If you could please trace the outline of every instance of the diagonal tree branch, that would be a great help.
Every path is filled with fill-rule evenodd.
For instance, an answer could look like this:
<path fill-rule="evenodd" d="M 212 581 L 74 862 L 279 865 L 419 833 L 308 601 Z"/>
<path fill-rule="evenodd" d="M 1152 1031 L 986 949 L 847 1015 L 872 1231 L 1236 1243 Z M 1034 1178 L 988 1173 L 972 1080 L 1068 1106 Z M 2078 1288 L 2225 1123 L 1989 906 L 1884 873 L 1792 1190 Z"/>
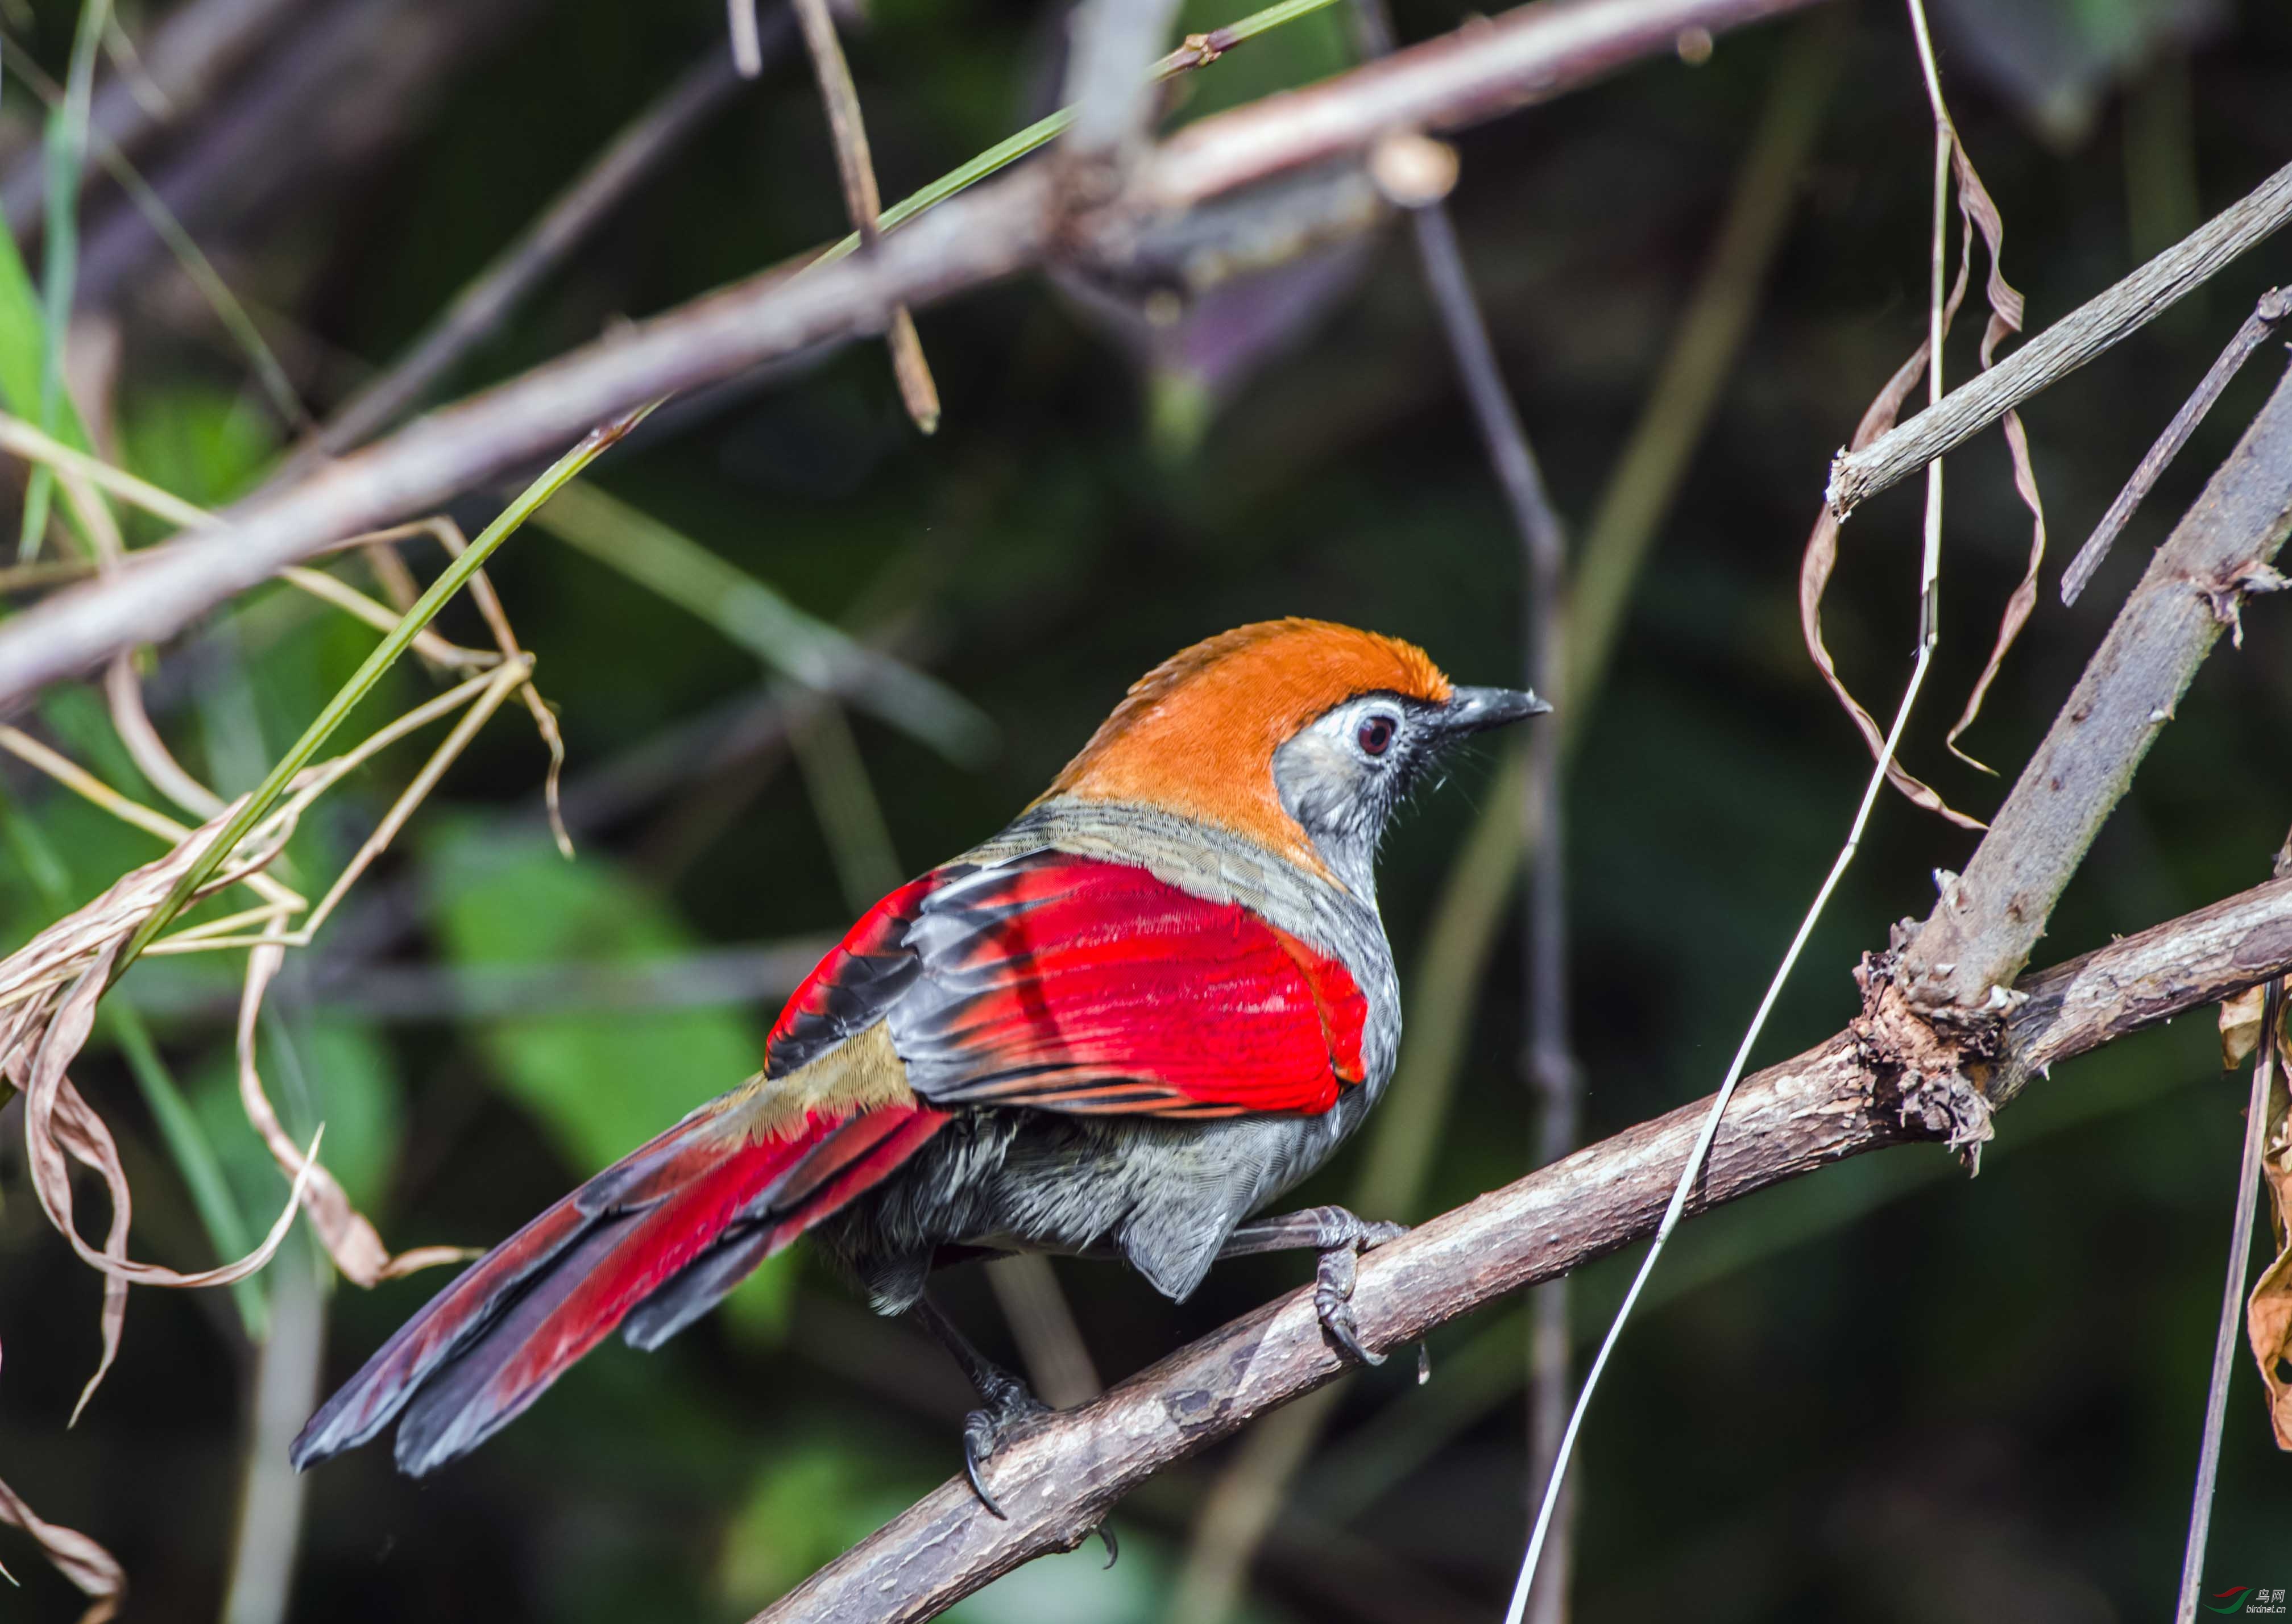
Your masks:
<path fill-rule="evenodd" d="M 295 486 L 242 503 L 216 535 L 157 550 L 138 570 L 61 595 L 0 627 L 0 715 L 47 682 L 84 671 L 132 643 L 164 640 L 204 612 L 341 536 L 382 527 L 568 445 L 593 425 L 664 394 L 722 380 L 808 346 L 881 333 L 896 304 L 922 305 L 1039 264 L 1058 239 L 1057 191 L 1036 165 L 954 199 L 883 241 L 878 249 L 803 275 L 765 272 L 588 346 L 405 428 Z M 1301 92 L 1279 95 L 1197 123 L 1149 157 L 1103 219 L 1129 219 L 1189 206 L 1236 188 L 1368 145 L 1396 125 L 1457 126 L 1579 86 L 1642 56 L 1667 50 L 1683 28 L 1723 28 L 1804 7 L 1813 0 L 1541 0 Z"/>
<path fill-rule="evenodd" d="M 2288 165 L 2230 208 L 2055 324 L 2007 358 L 1857 452 L 1840 454 L 1834 463 L 1827 497 L 1833 511 L 1843 518 L 1860 503 L 1960 444 L 2065 375 L 2086 365 L 2159 316 L 2236 258 L 2292 221 L 2292 165 Z"/>
<path fill-rule="evenodd" d="M 1007 1446 L 989 1469 L 1008 1521 L 989 1515 L 957 1476 L 761 1614 L 753 1624 L 902 1624 L 928 1618 L 1034 1556 L 1077 1546 L 1118 1499 L 1157 1471 L 1233 1432 L 1253 1417 L 1318 1388 L 1349 1367 L 1321 1337 L 1307 1288 L 1231 1323 L 1077 1410 L 1059 1412 Z M 1710 1104 L 1706 1099 L 1640 1125 L 1449 1212 L 1363 1257 L 1354 1303 L 1365 1342 L 1374 1349 L 1398 1347 L 1500 1297 L 1571 1271 L 1653 1231 Z M 2209 1003 L 2292 967 L 2292 880 L 2277 880 L 2030 977 L 2008 1040 L 2008 1058 L 2033 1071 Z M 1690 1211 L 1699 1211 L 1868 1150 L 1936 1138 L 1902 1083 L 1921 1084 L 1868 1020 L 1740 1084 Z"/>
<path fill-rule="evenodd" d="M 1995 1108 L 2056 1062 L 2277 976 L 2292 959 L 2292 880 L 2280 880 L 2007 987 L 2099 826 L 2246 591 L 2276 579 L 2265 564 L 2292 527 L 2292 373 L 2288 376 L 2136 588 L 1960 881 L 1946 875 L 1936 915 L 1908 946 L 1862 961 L 1863 1015 L 1826 1043 L 1737 1086 L 1686 1210 L 1694 1211 L 1869 1149 L 1925 1138 L 1977 1152 Z M 891 1624 L 927 1618 L 1034 1556 L 1077 1545 L 1124 1493 L 1169 1464 L 1343 1373 L 1304 1290 L 1230 1324 L 1080 1409 L 1054 1415 L 997 1458 L 991 1486 L 1009 1517 L 994 1517 L 960 1478 L 936 1491 L 764 1612 L 753 1624 Z M 1405 1343 L 1507 1292 L 1554 1278 L 1656 1229 L 1715 1104 L 1707 1099 L 1616 1136 L 1453 1211 L 1365 1257 L 1355 1305 L 1365 1344 L 1376 1350 Z M 1924 1015 L 1917 993 L 1983 961 L 2002 968 L 1946 1023 Z M 1963 944 L 1963 961 L 1930 958 L 1944 941 Z"/>
<path fill-rule="evenodd" d="M 635 118 L 545 210 L 457 293 L 440 317 L 401 357 L 343 402 L 309 445 L 300 449 L 280 475 L 283 480 L 299 479 L 319 461 L 358 445 L 413 407 L 629 197 L 737 93 L 743 81 L 722 47 L 708 51 Z M 777 51 L 792 20 L 787 7 L 775 7 L 758 40 L 759 51 Z"/>
<path fill-rule="evenodd" d="M 2027 962 L 2057 899 L 2222 631 L 2236 623 L 2243 594 L 2283 583 L 2267 566 L 2292 531 L 2292 372 L 2288 372 L 2237 447 L 2154 558 L 1998 814 L 1961 880 L 1946 880 L 1933 913 L 1903 956 L 1903 990 L 1915 1008 L 1965 1017 L 1998 1009 L 1991 990 L 2009 984 Z"/>

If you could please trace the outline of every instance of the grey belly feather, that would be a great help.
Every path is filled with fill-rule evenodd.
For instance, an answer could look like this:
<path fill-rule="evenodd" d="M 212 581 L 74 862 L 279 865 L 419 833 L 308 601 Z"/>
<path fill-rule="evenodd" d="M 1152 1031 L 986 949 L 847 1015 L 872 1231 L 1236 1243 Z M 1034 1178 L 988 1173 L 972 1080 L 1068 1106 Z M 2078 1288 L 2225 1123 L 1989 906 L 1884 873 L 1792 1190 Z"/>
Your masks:
<path fill-rule="evenodd" d="M 817 1234 L 859 1277 L 878 1313 L 901 1313 L 918 1297 L 936 1253 L 945 1246 L 1119 1257 L 1174 1300 L 1191 1295 L 1233 1229 L 1316 1170 L 1368 1112 L 1368 1091 L 1355 1089 L 1326 1114 L 1187 1120 L 1072 1116 L 1030 1110 L 985 1107 L 958 1115 L 875 1194 L 831 1218 Z"/>

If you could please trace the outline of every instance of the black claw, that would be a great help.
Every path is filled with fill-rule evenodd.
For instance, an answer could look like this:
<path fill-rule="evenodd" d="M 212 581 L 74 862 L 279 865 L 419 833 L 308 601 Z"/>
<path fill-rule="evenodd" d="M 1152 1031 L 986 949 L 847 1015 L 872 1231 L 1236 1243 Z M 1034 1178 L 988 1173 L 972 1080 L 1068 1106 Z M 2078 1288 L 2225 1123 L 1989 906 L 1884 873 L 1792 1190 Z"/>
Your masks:
<path fill-rule="evenodd" d="M 1037 1416 L 1048 1413 L 1050 1408 L 1036 1398 L 1024 1384 L 1006 1372 L 994 1371 L 984 1384 L 988 1407 L 972 1411 L 964 1418 L 964 1452 L 966 1475 L 982 1505 L 999 1520 L 1008 1520 L 1008 1515 L 983 1483 L 983 1460 L 997 1453 L 1013 1433 Z"/>
<path fill-rule="evenodd" d="M 1007 1515 L 985 1484 L 982 1471 L 983 1458 L 995 1452 L 999 1442 L 997 1417 L 987 1410 L 971 1411 L 966 1417 L 964 1431 L 964 1459 L 966 1476 L 983 1506 L 999 1520 L 1008 1520 Z"/>
<path fill-rule="evenodd" d="M 1353 1359 L 1370 1366 L 1382 1365 L 1388 1355 L 1369 1350 L 1361 1341 L 1349 1304 L 1340 1302 L 1321 1311 L 1320 1316 L 1326 1334 Z"/>
<path fill-rule="evenodd" d="M 1109 1524 L 1102 1522 L 1094 1531 L 1102 1540 L 1106 1549 L 1107 1557 L 1102 1571 L 1107 1571 L 1115 1566 L 1118 1557 L 1118 1542 Z"/>
<path fill-rule="evenodd" d="M 1427 1384 L 1431 1379 L 1432 1370 L 1428 1344 L 1420 1340 L 1417 1346 L 1416 1378 L 1419 1387 Z"/>

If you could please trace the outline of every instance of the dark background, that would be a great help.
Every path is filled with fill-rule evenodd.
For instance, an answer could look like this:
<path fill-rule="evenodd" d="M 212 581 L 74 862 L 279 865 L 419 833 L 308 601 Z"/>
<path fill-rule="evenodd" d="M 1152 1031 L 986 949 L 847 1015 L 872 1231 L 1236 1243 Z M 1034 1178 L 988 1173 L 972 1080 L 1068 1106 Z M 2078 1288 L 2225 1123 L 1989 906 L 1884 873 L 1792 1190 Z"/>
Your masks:
<path fill-rule="evenodd" d="M 1686 1230 L 1626 1337 L 1584 1441 L 1579 1615 L 1587 1619 L 2156 1618 L 2170 1606 L 2194 1464 L 2240 1130 L 2242 1084 L 2200 1017 L 2065 1066 L 2000 1119 L 1979 1180 L 1934 1149 L 1898 1149 L 1769 1192 Z M 1453 379 L 1405 229 L 1330 271 L 1328 306 L 1287 336 L 1246 322 L 1190 334 L 1202 371 L 1149 374 L 1120 337 L 1043 280 L 996 287 L 920 318 L 946 421 L 925 440 L 905 421 L 880 346 L 823 356 L 771 386 L 719 394 L 601 464 L 596 481 L 815 613 L 897 642 L 994 720 L 999 748 L 964 766 L 865 714 L 850 725 L 898 872 L 913 872 L 995 832 L 1066 760 L 1126 684 L 1174 648 L 1229 625 L 1284 613 L 1366 623 L 1422 642 L 1460 681 L 1507 682 L 1522 668 L 1520 551 Z M 1823 691 L 1795 623 L 1798 556 L 1832 451 L 1923 331 L 1931 128 L 1900 5 L 1853 6 L 1756 316 L 1635 587 L 1568 791 L 1574 1011 L 1595 1137 L 1708 1092 L 1839 840 L 1868 759 Z M 906 1327 L 873 1320 L 810 1258 L 775 1266 L 734 1306 L 651 1356 L 609 1343 L 499 1440 L 416 1485 L 370 1449 L 306 1479 L 289 1616 L 732 1620 L 849 1544 L 955 1467 L 963 1395 Z M 352 64 L 303 111 L 228 161 L 171 172 L 197 129 L 147 163 L 320 412 L 388 360 L 723 25 L 714 0 L 359 0 Z M 1723 36 L 1707 65 L 1667 59 L 1465 135 L 1453 209 L 1505 367 L 1562 513 L 1581 530 L 1676 335 L 1740 164 L 1794 43 L 1819 17 Z M 774 744 L 726 763 L 685 754 L 681 772 L 584 839 L 570 866 L 549 852 L 530 725 L 505 710 L 312 954 L 394 966 L 688 954 L 840 931 L 886 858 L 835 796 L 835 762 Z M 2292 154 L 2292 14 L 2272 0 L 1937 0 L 1941 71 L 1968 146 L 2006 220 L 2033 331 L 2241 195 Z M 492 1242 L 617 1152 L 755 1065 L 775 1002 L 490 1020 L 362 1018 L 291 977 L 275 994 L 265 1071 L 291 1127 L 325 1121 L 331 1161 L 392 1244 Z M 222 1606 L 264 1387 L 246 1314 L 289 1328 L 313 1258 L 299 1240 L 255 1291 L 133 1296 L 125 1354 L 76 1430 L 63 1428 L 95 1354 L 96 1281 L 38 1216 L 12 1112 L 0 1156 L 0 1470 L 47 1517 L 87 1531 L 125 1562 L 131 1619 L 208 1619 Z M 1368 1620 L 1492 1616 L 1518 1560 L 1526 1509 L 1524 1336 L 1497 1311 L 1436 1337 L 1422 1392 L 1404 1362 L 1353 1379 L 1245 1604 L 1248 1617 Z M 2009 772 L 2030 751 L 2141 564 L 2231 443 L 2282 364 L 2272 344 L 2172 472 L 2074 610 L 2054 593 L 2060 567 L 2292 248 L 2267 245 L 2102 361 L 2050 390 L 2026 414 L 2054 543 L 2035 618 L 1965 746 Z M 823 120 L 802 57 L 785 51 L 455 376 L 454 393 L 842 233 Z M 2082 872 L 2039 950 L 2042 961 L 2263 879 L 2292 813 L 2284 605 L 2253 605 L 2244 648 L 2223 643 Z M 491 574 L 561 712 L 573 783 L 759 687 L 759 666 L 720 633 L 537 527 L 515 537 Z M 130 468 L 201 502 L 251 486 L 290 433 L 165 253 L 97 185 L 85 223 L 84 311 L 125 338 L 112 417 Z M 851 48 L 886 197 L 904 197 L 1043 107 L 1055 7 L 882 0 Z M 342 619 L 256 593 L 167 652 L 153 707 L 188 763 L 227 792 L 246 787 L 372 645 Z M 2002 791 L 1944 752 L 1941 734 L 1978 670 L 2029 533 L 1996 435 L 1951 458 L 1943 642 L 1904 756 L 1978 816 Z M 1973 838 L 1886 798 L 1756 1058 L 1771 1061 L 1835 1030 L 1855 1010 L 1850 969 Z M 1124 1507 L 1113 1573 L 1086 1552 L 1022 1571 L 957 1616 L 1061 1624 L 1161 1617 L 1214 1453 Z M 1533 1127 L 1518 1071 L 1521 967 L 1511 928 L 1488 965 L 1423 1216 L 1518 1176 Z M 1909 667 L 1920 501 L 1909 483 L 1857 515 L 1826 608 L 1845 679 L 1876 710 L 1889 709 Z M 228 1068 L 234 965 L 137 973 L 141 1003 L 259 1233 L 285 1187 L 238 1114 Z M 1057 1273 L 1110 1379 L 1303 1278 L 1295 1259 L 1223 1267 L 1174 1306 L 1122 1271 L 1061 1263 Z M 2207 1586 L 2292 1585 L 2292 1467 L 2272 1447 L 2251 1371 L 2240 1366 L 2229 1416 Z M 7 946 L 157 849 L 12 770 L 19 822 L 61 858 L 69 896 L 44 894 L 22 845 L 0 846 L 0 944 Z M 214 1261 L 134 1080 L 101 1045 L 77 1079 L 124 1140 L 136 1183 L 136 1254 L 188 1268 Z M 1496 757 L 1466 763 L 1388 844 L 1383 904 L 1415 1010 L 1411 973 Z M 329 1290 L 323 1349 L 274 1338 L 267 1389 L 292 1396 L 315 1355 L 331 1387 L 441 1282 Z M 1181 117 L 1322 75 L 1351 60 L 1333 10 L 1257 41 L 1192 80 Z M 401 750 L 330 803 L 295 848 L 322 879 L 355 846 L 419 756 Z M 44 713 L 52 737 L 147 798 L 97 705 L 60 695 Z M 18 4 L 7 51 L 61 76 L 76 4 Z M 14 1534 L 9 1617 L 66 1619 L 77 1599 Z M 1596 1337 L 1636 1252 L 1585 1272 L 1575 1299 L 1579 1346 Z M 1013 1347 L 975 1270 L 948 1284 L 959 1314 L 992 1349 Z M 293 53 L 292 36 L 222 98 L 242 112 Z M 1403 39 L 1457 25 L 1464 8 L 1401 4 Z M 431 681 L 409 666 L 362 715 L 376 726 Z M 1977 301 L 1951 345 L 1949 377 L 1973 366 Z M 1356 1153 L 1303 1194 L 1342 1200 Z M 1305 279 L 1274 284 L 1265 304 L 1295 315 Z"/>

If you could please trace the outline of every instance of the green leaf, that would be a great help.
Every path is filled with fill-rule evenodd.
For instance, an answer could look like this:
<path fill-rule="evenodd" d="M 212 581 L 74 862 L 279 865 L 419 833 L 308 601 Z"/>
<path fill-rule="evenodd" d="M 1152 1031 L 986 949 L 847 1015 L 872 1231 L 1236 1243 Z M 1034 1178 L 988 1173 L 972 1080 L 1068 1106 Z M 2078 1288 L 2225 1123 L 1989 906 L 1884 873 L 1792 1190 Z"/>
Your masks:
<path fill-rule="evenodd" d="M 120 422 L 123 463 L 132 471 L 197 506 L 218 509 L 247 492 L 268 468 L 278 449 L 278 436 L 271 420 L 243 392 L 191 383 L 134 391 Z"/>
<path fill-rule="evenodd" d="M 39 297 L 11 233 L 0 229 L 0 395 L 12 414 L 33 422 L 38 418 L 46 327 Z M 68 398 L 59 401 L 54 437 L 81 451 L 93 450 L 83 423 Z"/>
<path fill-rule="evenodd" d="M 504 1087 L 534 1115 L 571 1163 L 585 1174 L 606 1166 L 756 1070 L 763 1053 L 763 1033 L 754 1020 L 726 1009 L 541 1015 L 485 1022 L 479 1037 Z M 540 836 L 505 838 L 466 824 L 445 826 L 428 841 L 427 879 L 432 912 L 451 960 L 461 964 L 635 961 L 668 956 L 694 945 L 694 938 L 666 902 L 606 858 L 588 854 L 569 864 Z"/>
<path fill-rule="evenodd" d="M 348 1020 L 314 1019 L 295 1024 L 289 1043 L 277 1044 L 275 1028 L 267 1031 L 257 1053 L 270 1093 L 284 1113 L 290 1085 L 308 1097 L 297 1113 L 312 1119 L 307 1128 L 297 1124 L 297 1141 L 307 1143 L 310 1128 L 325 1123 L 324 1160 L 353 1204 L 369 1214 L 383 1195 L 403 1136 L 403 1099 L 395 1061 L 371 1025 Z"/>

